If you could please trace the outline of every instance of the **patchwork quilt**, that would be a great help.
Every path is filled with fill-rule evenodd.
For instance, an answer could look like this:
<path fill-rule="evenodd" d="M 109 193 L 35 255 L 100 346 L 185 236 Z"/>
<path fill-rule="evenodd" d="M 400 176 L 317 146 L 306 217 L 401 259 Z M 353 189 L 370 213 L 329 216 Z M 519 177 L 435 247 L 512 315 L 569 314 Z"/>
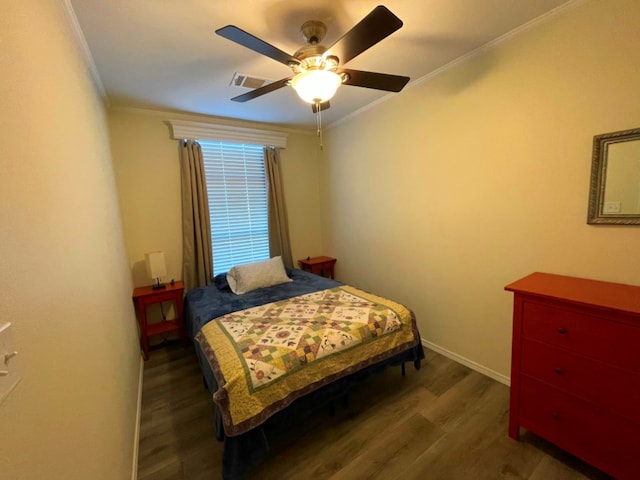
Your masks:
<path fill-rule="evenodd" d="M 230 313 L 206 324 L 195 336 L 213 371 L 219 388 L 212 397 L 220 409 L 226 436 L 236 436 L 254 428 L 298 398 L 333 381 L 413 347 L 420 341 L 413 313 L 402 305 L 346 285 L 336 287 Z"/>

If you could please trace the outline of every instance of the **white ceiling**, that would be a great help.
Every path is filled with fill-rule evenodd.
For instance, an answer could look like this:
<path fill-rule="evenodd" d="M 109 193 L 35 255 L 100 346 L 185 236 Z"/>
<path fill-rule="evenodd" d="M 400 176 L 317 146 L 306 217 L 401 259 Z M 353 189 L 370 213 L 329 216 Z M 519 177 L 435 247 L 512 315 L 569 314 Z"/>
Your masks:
<path fill-rule="evenodd" d="M 229 98 L 245 93 L 248 89 L 229 86 L 234 72 L 275 80 L 288 77 L 291 71 L 288 67 L 214 34 L 214 30 L 231 23 L 292 55 L 304 42 L 299 27 L 307 20 L 322 20 L 327 26 L 327 35 L 322 43 L 328 46 L 342 36 L 379 4 L 381 0 L 335 0 L 325 1 L 293 0 L 70 0 L 111 105 L 186 112 L 305 128 L 314 128 L 316 120 L 309 105 L 302 102 L 289 86 L 245 103 L 232 102 Z M 383 4 L 404 22 L 404 27 L 346 64 L 348 68 L 409 76 L 412 83 L 437 69 L 559 6 L 571 2 L 567 0 L 388 0 Z M 330 124 L 388 95 L 403 95 L 344 85 L 331 101 L 331 108 L 323 113 L 323 123 Z"/>

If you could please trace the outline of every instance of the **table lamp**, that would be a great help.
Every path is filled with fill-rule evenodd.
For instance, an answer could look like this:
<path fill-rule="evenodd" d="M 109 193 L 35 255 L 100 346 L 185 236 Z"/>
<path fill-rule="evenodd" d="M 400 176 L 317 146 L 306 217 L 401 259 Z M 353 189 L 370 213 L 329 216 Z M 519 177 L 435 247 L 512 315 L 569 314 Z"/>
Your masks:
<path fill-rule="evenodd" d="M 158 251 L 145 254 L 146 265 L 148 274 L 155 282 L 151 289 L 159 289 L 166 288 L 165 285 L 160 283 L 160 278 L 167 275 L 164 252 Z"/>

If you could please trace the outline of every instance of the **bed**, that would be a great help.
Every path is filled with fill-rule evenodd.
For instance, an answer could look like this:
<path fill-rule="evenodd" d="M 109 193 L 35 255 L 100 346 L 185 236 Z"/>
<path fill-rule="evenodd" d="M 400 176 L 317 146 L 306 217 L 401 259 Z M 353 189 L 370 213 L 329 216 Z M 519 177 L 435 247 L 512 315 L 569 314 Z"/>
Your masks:
<path fill-rule="evenodd" d="M 287 282 L 238 295 L 232 292 L 224 274 L 216 277 L 213 285 L 193 289 L 186 294 L 184 313 L 186 329 L 194 344 L 206 387 L 211 392 L 215 406 L 215 435 L 223 443 L 222 476 L 225 480 L 245 479 L 268 453 L 270 436 L 284 429 L 320 407 L 332 404 L 335 399 L 344 398 L 351 387 L 390 365 L 400 365 L 404 375 L 404 364 L 411 361 L 418 370 L 424 355 L 413 312 L 402 305 L 342 283 L 296 269 L 286 269 Z"/>

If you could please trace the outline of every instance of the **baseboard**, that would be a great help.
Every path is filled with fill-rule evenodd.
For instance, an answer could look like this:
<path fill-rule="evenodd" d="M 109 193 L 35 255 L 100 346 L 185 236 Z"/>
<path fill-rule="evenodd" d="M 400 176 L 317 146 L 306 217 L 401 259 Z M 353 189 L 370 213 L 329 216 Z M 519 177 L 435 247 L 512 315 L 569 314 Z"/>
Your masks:
<path fill-rule="evenodd" d="M 144 360 L 141 356 L 140 358 L 139 377 L 136 418 L 134 436 L 133 454 L 132 471 L 131 480 L 137 480 L 139 446 L 141 414 L 142 392 L 143 382 L 144 364 Z"/>
<path fill-rule="evenodd" d="M 502 374 L 466 358 L 430 342 L 423 338 L 421 339 L 422 345 L 459 363 L 495 380 L 508 386 L 510 385 L 510 378 Z"/>

